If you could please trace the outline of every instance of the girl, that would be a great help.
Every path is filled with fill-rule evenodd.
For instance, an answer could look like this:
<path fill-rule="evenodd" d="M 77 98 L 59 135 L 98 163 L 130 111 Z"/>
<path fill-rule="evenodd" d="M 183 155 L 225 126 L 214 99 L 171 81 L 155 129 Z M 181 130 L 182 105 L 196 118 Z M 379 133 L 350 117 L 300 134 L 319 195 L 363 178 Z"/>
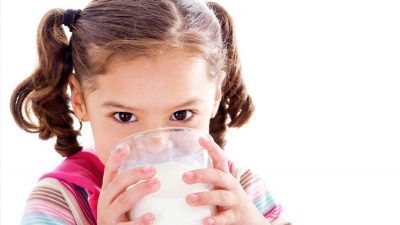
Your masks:
<path fill-rule="evenodd" d="M 284 220 L 280 205 L 275 203 L 262 180 L 250 170 L 238 166 L 229 161 L 223 150 L 225 143 L 224 137 L 229 127 L 240 127 L 248 121 L 255 109 L 251 98 L 247 93 L 242 78 L 232 19 L 223 7 L 213 2 L 178 0 L 93 0 L 84 10 L 71 10 L 53 9 L 46 14 L 40 23 L 37 36 L 39 64 L 35 71 L 16 88 L 11 98 L 11 111 L 18 125 L 27 132 L 37 132 L 42 140 L 56 136 L 55 150 L 66 159 L 53 171 L 42 176 L 28 198 L 21 224 L 121 224 L 150 224 L 157 219 L 151 212 L 129 221 L 126 213 L 142 197 L 158 190 L 161 184 L 154 176 L 158 172 L 152 167 L 141 167 L 121 174 L 117 173 L 120 162 L 128 151 L 120 151 L 110 154 L 112 146 L 126 136 L 145 130 L 171 126 L 191 127 L 210 133 L 215 142 L 202 139 L 198 140 L 213 159 L 214 168 L 194 170 L 184 174 L 182 178 L 186 183 L 212 183 L 216 188 L 212 191 L 191 194 L 186 197 L 187 204 L 194 207 L 204 205 L 217 205 L 217 214 L 204 220 L 204 224 L 264 225 L 269 224 L 291 224 Z M 77 140 L 83 122 L 90 122 L 96 147 L 81 147 Z M 28 103 L 38 120 L 37 126 L 29 118 Z M 72 34 L 69 42 L 63 30 L 62 24 L 68 27 Z M 73 126 L 74 116 L 78 117 L 81 127 L 76 131 Z M 23 117 L 24 110 L 28 118 Z M 137 183 L 133 188 L 126 188 Z M 70 94 L 66 93 L 69 86 Z"/>

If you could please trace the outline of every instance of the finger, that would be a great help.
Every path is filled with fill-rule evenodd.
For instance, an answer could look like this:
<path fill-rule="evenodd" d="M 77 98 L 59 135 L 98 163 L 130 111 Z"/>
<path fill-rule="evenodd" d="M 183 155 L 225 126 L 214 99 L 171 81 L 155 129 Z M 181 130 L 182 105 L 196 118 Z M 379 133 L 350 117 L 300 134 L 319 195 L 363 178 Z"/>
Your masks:
<path fill-rule="evenodd" d="M 237 224 L 237 217 L 234 213 L 233 210 L 226 210 L 221 212 L 216 215 L 205 219 L 203 222 L 204 225 L 224 225 Z"/>
<path fill-rule="evenodd" d="M 119 225 L 143 225 L 152 224 L 154 222 L 155 218 L 154 214 L 150 213 L 147 213 L 131 221 L 127 222 L 123 222 L 116 224 Z"/>
<path fill-rule="evenodd" d="M 231 175 L 225 173 L 220 170 L 212 168 L 206 168 L 204 169 L 198 169 L 189 171 L 184 173 L 182 177 L 185 182 L 189 184 L 200 183 L 208 184 L 211 183 L 215 186 L 217 186 L 227 190 L 236 191 L 236 190 L 238 183 L 236 179 Z"/>
<path fill-rule="evenodd" d="M 236 197 L 232 192 L 224 190 L 211 190 L 213 191 L 209 191 L 196 193 L 189 194 L 186 198 L 186 200 L 190 205 L 194 206 L 209 205 L 215 205 L 223 207 L 233 207 L 237 205 L 238 201 Z"/>
<path fill-rule="evenodd" d="M 222 171 L 229 174 L 229 170 L 228 159 L 224 152 L 213 140 L 204 138 L 205 137 L 199 137 L 199 142 L 202 147 L 206 149 L 213 162 L 213 167 Z"/>
<path fill-rule="evenodd" d="M 109 184 L 119 172 L 119 168 L 124 157 L 126 157 L 129 153 L 130 149 L 129 145 L 124 145 L 120 147 L 119 147 L 115 150 L 112 151 L 109 157 L 105 166 L 102 186 L 106 188 Z"/>
<path fill-rule="evenodd" d="M 150 179 L 150 180 L 138 183 L 134 185 L 118 196 L 112 203 L 108 209 L 109 211 L 114 212 L 115 212 L 114 215 L 118 216 L 128 211 L 135 205 L 137 201 L 144 197 L 144 196 L 149 194 L 158 190 L 160 186 L 160 183 L 158 179 L 154 178 Z"/>
<path fill-rule="evenodd" d="M 107 196 L 105 196 L 105 201 L 111 204 L 119 194 L 120 194 L 127 188 L 131 185 L 135 184 L 141 180 L 148 180 L 152 178 L 155 174 L 156 171 L 154 167 L 148 166 L 144 167 L 140 167 L 129 170 L 122 173 L 116 176 L 111 182 L 105 190 L 105 193 L 107 193 Z"/>

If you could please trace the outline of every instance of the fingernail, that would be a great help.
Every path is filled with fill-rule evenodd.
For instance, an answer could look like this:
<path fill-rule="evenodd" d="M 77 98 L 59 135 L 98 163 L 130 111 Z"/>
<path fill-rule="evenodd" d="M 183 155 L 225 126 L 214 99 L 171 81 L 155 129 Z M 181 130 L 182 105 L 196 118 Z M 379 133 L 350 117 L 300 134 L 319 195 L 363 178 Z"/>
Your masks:
<path fill-rule="evenodd" d="M 216 223 L 215 222 L 213 219 L 209 218 L 206 220 L 206 222 L 208 225 L 212 225 Z"/>
<path fill-rule="evenodd" d="M 185 177 L 188 179 L 192 180 L 194 177 L 194 173 L 189 171 L 190 172 L 185 172 L 184 174 L 184 178 Z"/>
<path fill-rule="evenodd" d="M 207 144 L 208 142 L 208 140 L 206 138 L 202 137 L 200 137 L 200 142 L 204 142 L 202 143 Z"/>
<path fill-rule="evenodd" d="M 199 196 L 196 194 L 190 194 L 188 197 L 191 203 L 192 201 L 193 203 L 198 201 L 199 200 Z"/>
<path fill-rule="evenodd" d="M 149 180 L 147 184 L 149 187 L 153 187 L 156 186 L 157 182 L 158 184 L 158 180 L 154 178 L 150 180 Z"/>
<path fill-rule="evenodd" d="M 150 166 L 146 166 L 142 168 L 142 172 L 146 174 L 149 174 L 153 172 L 154 170 L 154 168 Z"/>
<path fill-rule="evenodd" d="M 144 218 L 146 222 L 150 222 L 150 221 L 154 220 L 154 215 L 152 214 L 146 214 Z"/>
<path fill-rule="evenodd" d="M 128 145 L 124 145 L 119 147 L 115 150 L 114 154 L 118 155 L 117 156 L 117 158 L 121 158 L 128 154 L 129 150 L 130 150 Z"/>

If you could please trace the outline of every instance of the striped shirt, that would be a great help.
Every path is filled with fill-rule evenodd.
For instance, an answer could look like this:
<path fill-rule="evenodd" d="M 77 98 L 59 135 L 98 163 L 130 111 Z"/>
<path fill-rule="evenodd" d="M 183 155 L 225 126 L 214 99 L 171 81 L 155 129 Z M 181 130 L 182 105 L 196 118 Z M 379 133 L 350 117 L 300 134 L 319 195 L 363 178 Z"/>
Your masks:
<path fill-rule="evenodd" d="M 46 177 L 38 182 L 36 186 L 31 192 L 27 200 L 22 218 L 21 224 L 25 225 L 32 224 L 80 224 L 84 225 L 89 224 L 96 224 L 96 220 L 91 211 L 88 202 L 89 195 L 85 189 L 76 185 L 63 181 L 63 180 L 50 177 Z M 282 215 L 282 209 L 281 205 L 277 204 L 273 198 L 264 181 L 252 171 L 246 168 L 238 167 L 230 160 L 229 165 L 230 172 L 239 182 L 260 213 L 273 225 L 290 225 Z"/>
<path fill-rule="evenodd" d="M 46 186 L 38 186 L 32 191 L 30 195 L 27 203 L 25 212 L 25 216 L 23 220 L 23 224 L 46 224 L 50 223 L 59 224 L 74 224 L 75 221 L 69 208 L 68 204 L 60 191 L 55 188 Z"/>
<path fill-rule="evenodd" d="M 264 180 L 250 169 L 248 168 L 237 166 L 232 161 L 228 161 L 230 173 L 238 180 L 242 187 L 248 195 L 251 200 L 261 214 L 272 224 L 291 224 L 284 220 L 282 213 L 283 210 L 281 205 L 276 203 L 276 202 L 272 196 L 270 191 L 267 186 Z"/>
<path fill-rule="evenodd" d="M 21 223 L 22 224 L 64 225 L 81 224 L 94 224 L 87 220 L 79 204 L 77 199 L 69 189 L 67 185 L 64 185 L 61 181 L 54 178 L 46 178 L 39 181 L 36 186 L 31 192 L 27 200 Z"/>

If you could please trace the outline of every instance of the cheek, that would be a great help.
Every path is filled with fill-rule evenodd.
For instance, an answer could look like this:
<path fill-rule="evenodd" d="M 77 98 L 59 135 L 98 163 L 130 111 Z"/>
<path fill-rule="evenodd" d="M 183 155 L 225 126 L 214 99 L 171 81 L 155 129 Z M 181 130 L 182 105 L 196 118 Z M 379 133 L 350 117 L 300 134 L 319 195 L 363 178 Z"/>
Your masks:
<path fill-rule="evenodd" d="M 96 154 L 105 165 L 107 161 L 114 143 L 110 137 L 105 135 L 94 135 L 95 144 Z"/>
<path fill-rule="evenodd" d="M 204 132 L 208 133 L 209 131 L 210 115 L 209 117 L 208 113 L 204 113 L 204 114 L 198 116 L 197 120 L 192 124 L 192 128 L 198 129 Z"/>
<path fill-rule="evenodd" d="M 107 125 L 107 123 L 105 122 L 100 121 L 96 120 L 92 120 L 91 125 L 93 136 L 96 152 L 96 154 L 104 164 L 106 163 L 109 156 L 110 152 L 112 149 L 118 142 L 120 140 L 125 136 L 121 134 L 121 130 L 111 127 L 109 127 L 113 125 Z"/>

